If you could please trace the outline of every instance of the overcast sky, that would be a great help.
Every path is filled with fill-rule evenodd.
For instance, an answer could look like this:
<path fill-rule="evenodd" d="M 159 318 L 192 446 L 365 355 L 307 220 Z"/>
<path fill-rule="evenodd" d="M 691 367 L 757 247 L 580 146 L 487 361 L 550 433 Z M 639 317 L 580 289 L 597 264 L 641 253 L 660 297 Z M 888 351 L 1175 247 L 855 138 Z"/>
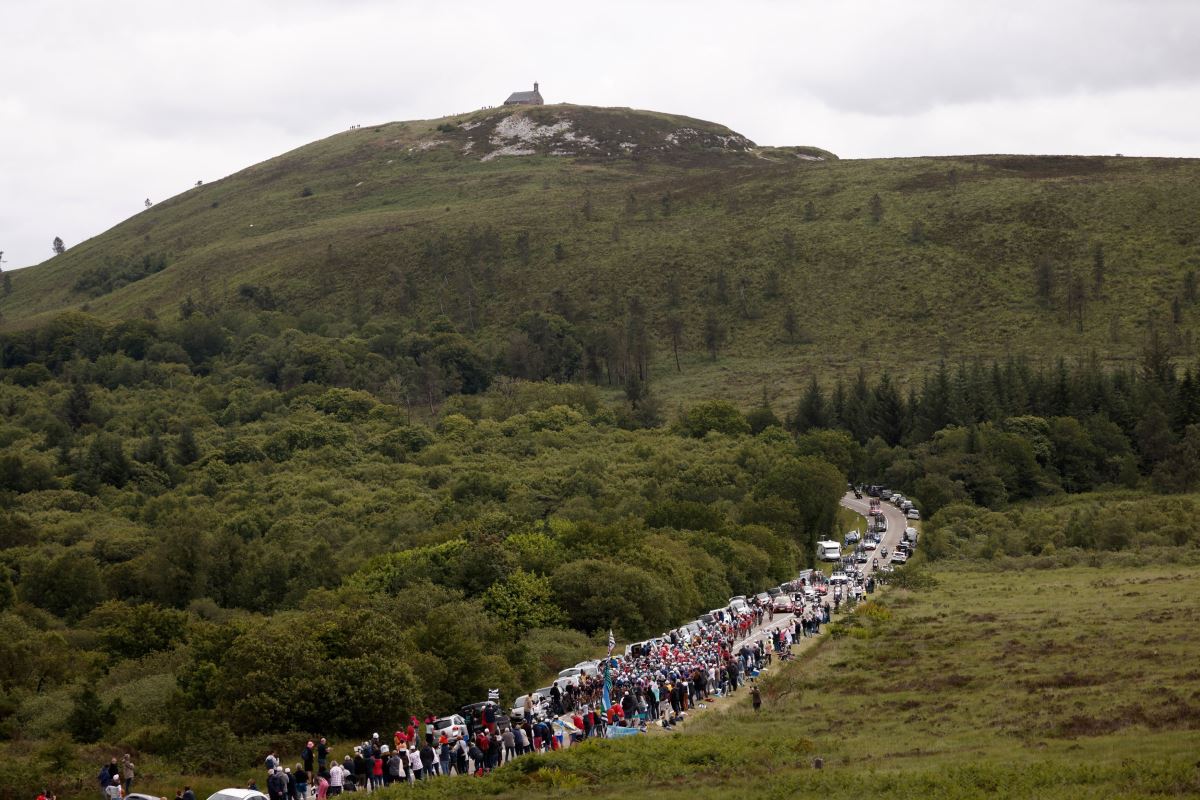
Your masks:
<path fill-rule="evenodd" d="M 53 236 L 72 246 L 141 210 L 144 198 L 159 200 L 355 124 L 437 117 L 497 103 L 537 79 L 547 102 L 629 106 L 679 113 L 720 122 L 762 144 L 812 144 L 851 158 L 996 152 L 1200 156 L 1200 1 L 955 0 L 892 2 L 699 0 L 583 3 L 372 0 L 36 0 L 0 0 L 0 243 L 7 270 L 48 258 Z"/>

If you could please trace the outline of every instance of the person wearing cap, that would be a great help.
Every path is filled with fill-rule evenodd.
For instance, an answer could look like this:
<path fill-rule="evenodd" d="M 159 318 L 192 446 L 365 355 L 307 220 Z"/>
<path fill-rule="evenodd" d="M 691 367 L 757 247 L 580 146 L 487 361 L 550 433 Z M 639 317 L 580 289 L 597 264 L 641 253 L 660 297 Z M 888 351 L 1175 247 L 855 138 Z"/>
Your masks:
<path fill-rule="evenodd" d="M 423 768 L 423 764 L 420 753 L 416 745 L 415 740 L 409 744 L 408 755 L 408 760 L 410 773 L 415 780 L 422 780 L 426 777 Z"/>
<path fill-rule="evenodd" d="M 452 752 L 450 744 L 447 735 L 443 732 L 439 737 L 437 753 L 439 762 L 440 776 L 449 777 Z"/>
<path fill-rule="evenodd" d="M 110 780 L 109 784 L 105 790 L 105 795 L 108 800 L 120 800 L 123 796 L 120 775 L 114 775 Z"/>
<path fill-rule="evenodd" d="M 123 780 L 124 794 L 128 795 L 131 790 L 135 775 L 135 771 L 134 764 L 132 763 L 130 754 L 126 753 L 123 757 L 121 764 L 121 772 Z"/>

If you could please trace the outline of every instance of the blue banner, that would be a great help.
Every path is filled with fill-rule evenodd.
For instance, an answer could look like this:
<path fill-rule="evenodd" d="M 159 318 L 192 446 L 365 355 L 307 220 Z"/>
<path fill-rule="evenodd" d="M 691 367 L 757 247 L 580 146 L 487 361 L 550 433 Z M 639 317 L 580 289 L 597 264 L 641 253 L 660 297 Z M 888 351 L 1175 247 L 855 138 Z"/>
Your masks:
<path fill-rule="evenodd" d="M 617 738 L 635 735 L 643 732 L 640 728 L 614 726 L 610 726 L 607 730 L 607 734 L 608 738 Z"/>

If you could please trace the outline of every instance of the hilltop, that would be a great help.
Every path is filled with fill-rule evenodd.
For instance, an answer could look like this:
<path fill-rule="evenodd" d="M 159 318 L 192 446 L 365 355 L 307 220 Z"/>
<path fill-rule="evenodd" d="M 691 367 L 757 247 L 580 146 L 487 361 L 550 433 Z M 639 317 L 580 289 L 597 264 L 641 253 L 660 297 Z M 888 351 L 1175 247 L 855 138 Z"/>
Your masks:
<path fill-rule="evenodd" d="M 44 263 L 13 274 L 13 294 L 0 300 L 4 327 L 25 329 L 73 308 L 107 319 L 174 318 L 186 298 L 203 310 L 278 315 L 281 326 L 356 328 L 385 319 L 425 328 L 441 317 L 497 358 L 510 347 L 516 319 L 526 310 L 548 311 L 564 319 L 585 343 L 621 338 L 637 319 L 651 371 L 668 397 L 703 393 L 754 398 L 781 373 L 840 372 L 899 362 L 913 375 L 937 360 L 1012 354 L 1126 359 L 1139 352 L 1152 325 L 1165 332 L 1180 357 L 1193 353 L 1197 268 L 1200 264 L 1200 164 L 1193 160 L 1107 157 L 1009 156 L 844 160 L 816 147 L 762 147 L 724 126 L 680 116 L 626 109 L 557 105 L 487 109 L 435 120 L 388 123 L 345 131 L 171 198 Z"/>

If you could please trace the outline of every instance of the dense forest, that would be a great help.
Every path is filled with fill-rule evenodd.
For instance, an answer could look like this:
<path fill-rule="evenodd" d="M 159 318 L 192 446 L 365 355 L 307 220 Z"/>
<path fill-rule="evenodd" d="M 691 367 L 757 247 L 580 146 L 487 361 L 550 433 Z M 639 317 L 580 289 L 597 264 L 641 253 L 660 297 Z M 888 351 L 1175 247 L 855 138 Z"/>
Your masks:
<path fill-rule="evenodd" d="M 1096 360 L 1036 367 L 1021 359 L 944 365 L 922 376 L 860 375 L 853 382 L 803 380 L 793 408 L 741 407 L 717 398 L 665 409 L 649 383 L 631 379 L 620 396 L 572 378 L 561 366 L 578 358 L 568 321 L 547 313 L 521 320 L 522 349 L 489 350 L 442 322 L 421 330 L 395 323 L 348 324 L 269 311 L 207 314 L 185 303 L 177 319 L 107 322 L 78 313 L 0 339 L 0 735 L 35 740 L 66 728 L 76 741 L 117 740 L 199 771 L 240 759 L 239 738 L 291 731 L 348 733 L 476 700 L 496 686 L 509 698 L 598 649 L 609 627 L 625 638 L 657 633 L 740 594 L 784 580 L 813 558 L 813 541 L 834 532 L 845 481 L 884 482 L 911 495 L 929 520 L 928 557 L 982 557 L 1194 543 L 1192 497 L 1147 501 L 1145 491 L 1187 493 L 1200 482 L 1200 402 L 1195 369 L 1177 370 L 1159 338 L 1150 337 L 1137 368 L 1107 369 Z M 1105 500 L 1049 511 L 1028 502 L 1098 491 L 1147 515 L 1100 513 Z"/>
<path fill-rule="evenodd" d="M 743 414 L 726 402 L 697 403 L 675 429 L 642 429 L 633 400 L 611 408 L 588 386 L 517 381 L 499 374 L 454 333 L 410 334 L 459 377 L 453 396 L 438 388 L 432 417 L 424 400 L 410 404 L 390 393 L 403 359 L 422 366 L 384 332 L 365 338 L 230 330 L 221 320 L 194 315 L 168 326 L 147 322 L 106 326 L 80 316 L 46 329 L 6 338 L 0 399 L 4 453 L 0 460 L 0 605 L 3 732 L 36 739 L 67 726 L 79 742 L 112 736 L 199 766 L 224 756 L 219 749 L 188 755 L 200 730 L 216 743 L 265 731 L 316 730 L 343 732 L 476 700 L 496 686 L 509 698 L 596 649 L 588 635 L 613 628 L 624 637 L 656 633 L 742 593 L 793 576 L 808 540 L 831 529 L 845 478 L 835 466 L 799 451 L 781 428 L 752 438 Z"/>

